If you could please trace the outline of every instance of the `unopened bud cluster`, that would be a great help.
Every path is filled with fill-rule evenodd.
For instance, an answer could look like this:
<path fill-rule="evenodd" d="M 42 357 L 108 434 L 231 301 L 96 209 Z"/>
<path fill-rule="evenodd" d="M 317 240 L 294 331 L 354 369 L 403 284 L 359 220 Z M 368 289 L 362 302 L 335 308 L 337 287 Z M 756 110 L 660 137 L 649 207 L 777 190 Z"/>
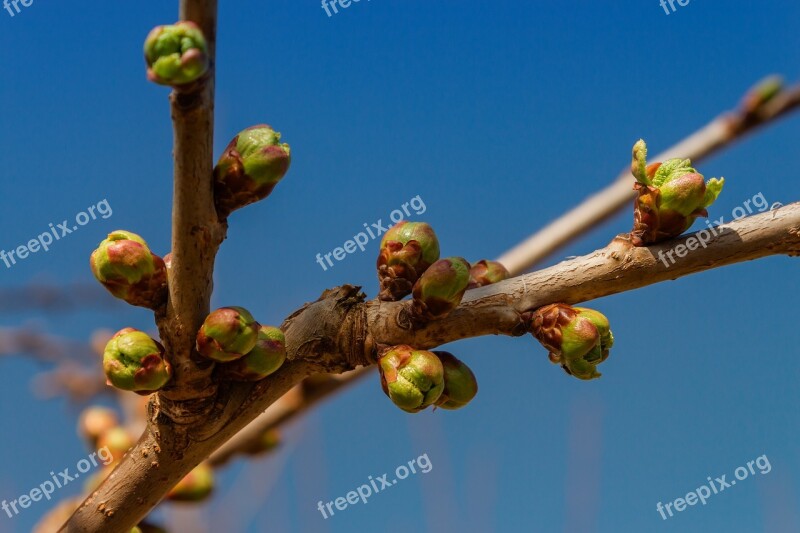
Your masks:
<path fill-rule="evenodd" d="M 388 348 L 379 358 L 379 365 L 382 389 L 395 405 L 406 412 L 413 413 L 421 411 L 432 405 L 451 410 L 463 407 L 477 394 L 477 382 L 473 373 L 465 364 L 447 352 L 435 352 L 424 350 L 418 350 L 406 344 Z"/>
<path fill-rule="evenodd" d="M 414 285 L 423 273 L 427 269 L 439 259 L 440 252 L 438 239 L 431 226 L 423 222 L 401 221 L 389 229 L 382 238 L 377 264 L 380 287 L 379 299 L 385 301 L 398 301 L 412 292 Z"/>
<path fill-rule="evenodd" d="M 411 300 L 406 308 L 413 326 L 421 328 L 446 317 L 460 305 L 467 290 L 499 282 L 509 277 L 509 271 L 497 261 L 481 260 L 472 265 L 461 257 L 440 258 L 440 245 L 433 228 L 425 222 L 401 221 L 389 229 L 382 239 L 377 264 L 377 271 L 380 284 L 379 300 L 398 301 L 411 294 Z M 396 406 L 407 412 L 416 413 L 432 405 L 449 410 L 459 409 L 469 403 L 478 392 L 477 380 L 467 365 L 448 352 L 420 350 L 408 345 L 400 345 L 383 349 L 378 362 L 383 390 Z"/>
<path fill-rule="evenodd" d="M 634 185 L 637 195 L 634 206 L 634 226 L 630 236 L 633 246 L 646 246 L 676 237 L 691 227 L 697 217 L 708 217 L 707 209 L 716 199 L 723 188 L 724 178 L 707 180 L 692 167 L 690 159 L 672 159 L 647 165 L 647 148 L 644 140 L 639 140 L 633 147 L 631 171 L 637 181 Z"/>
<path fill-rule="evenodd" d="M 214 169 L 214 191 L 217 210 L 221 217 L 225 217 L 235 210 L 266 198 L 288 171 L 291 161 L 291 151 L 288 143 L 280 143 L 281 135 L 265 123 L 242 130 L 229 144 L 223 153 Z"/>
<path fill-rule="evenodd" d="M 531 315 L 529 328 L 534 337 L 550 352 L 549 357 L 552 362 L 560 365 L 570 375 L 583 380 L 588 380 L 601 377 L 596 367 L 608 358 L 609 351 L 613 344 L 613 335 L 610 329 L 608 319 L 602 314 L 594 310 L 557 303 L 538 308 Z"/>
<path fill-rule="evenodd" d="M 220 370 L 231 379 L 246 381 L 256 381 L 264 378 L 278 370 L 286 359 L 286 340 L 282 331 L 277 327 L 260 325 L 246 309 L 239 307 L 223 307 L 212 312 L 205 320 L 196 337 L 196 349 L 201 355 L 223 364 Z"/>
<path fill-rule="evenodd" d="M 188 84 L 202 77 L 207 71 L 209 67 L 207 44 L 201 30 L 194 22 L 184 21 L 171 25 L 159 26 L 153 29 L 147 37 L 144 46 L 144 53 L 147 66 L 147 76 L 150 81 L 163 85 L 180 86 Z"/>
<path fill-rule="evenodd" d="M 152 253 L 143 238 L 132 232 L 119 230 L 111 232 L 90 256 L 90 267 L 96 279 L 112 294 L 132 305 L 154 309 L 165 303 L 167 296 L 167 270 L 163 259 Z"/>
<path fill-rule="evenodd" d="M 148 394 L 160 389 L 166 385 L 172 376 L 172 368 L 164 356 L 164 347 L 145 333 L 133 328 L 124 328 L 115 334 L 106 346 L 103 357 L 103 367 L 108 384 L 123 390 L 136 392 L 142 394 Z"/>

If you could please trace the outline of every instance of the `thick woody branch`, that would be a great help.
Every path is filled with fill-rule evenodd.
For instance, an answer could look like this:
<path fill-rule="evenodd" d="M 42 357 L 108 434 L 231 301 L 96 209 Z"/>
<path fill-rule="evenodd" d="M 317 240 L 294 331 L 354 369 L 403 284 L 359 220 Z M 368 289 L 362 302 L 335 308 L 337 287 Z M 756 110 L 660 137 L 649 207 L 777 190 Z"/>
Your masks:
<path fill-rule="evenodd" d="M 656 246 L 636 248 L 619 236 L 605 248 L 543 270 L 470 291 L 460 306 L 451 315 L 420 330 L 411 329 L 408 317 L 408 302 L 365 302 L 355 287 L 346 286 L 326 291 L 318 301 L 305 306 L 288 318 L 282 327 L 287 337 L 288 361 L 278 372 L 257 384 L 221 385 L 211 422 L 188 433 L 176 432 L 174 425 L 160 412 L 158 403 L 153 404 L 149 428 L 108 479 L 84 503 L 65 526 L 67 531 L 96 532 L 123 532 L 138 522 L 184 475 L 307 376 L 325 371 L 341 372 L 372 363 L 377 344 L 410 344 L 424 349 L 465 338 L 491 334 L 520 335 L 526 331 L 521 322 L 521 313 L 554 302 L 578 303 L 731 264 L 772 255 L 800 255 L 800 202 L 719 227 L 713 236 L 710 231 L 704 247 L 695 246 L 698 235 L 690 235 Z M 658 254 L 681 249 L 673 264 L 661 260 Z M 688 254 L 680 245 L 693 248 Z"/>
<path fill-rule="evenodd" d="M 630 169 L 626 167 L 610 185 L 585 200 L 497 259 L 511 271 L 525 271 L 592 228 L 630 205 L 634 199 L 633 180 Z M 762 126 L 772 123 L 800 107 L 800 84 L 782 91 L 764 105 L 749 110 L 748 106 L 722 114 L 691 135 L 665 151 L 650 158 L 654 162 L 678 157 L 692 159 L 694 163 L 712 155 Z"/>
<path fill-rule="evenodd" d="M 203 31 L 209 47 L 210 68 L 207 76 L 189 86 L 175 89 L 170 97 L 174 130 L 174 186 L 171 263 L 169 274 L 169 300 L 166 310 L 156 312 L 160 335 L 175 373 L 169 387 L 160 394 L 163 408 L 176 423 L 189 424 L 200 420 L 206 413 L 216 393 L 216 387 L 211 377 L 213 365 L 199 357 L 194 349 L 196 333 L 209 312 L 210 299 L 213 287 L 212 275 L 216 253 L 226 234 L 226 224 L 217 218 L 213 193 L 213 122 L 214 100 L 214 60 L 217 0 L 182 0 L 179 18 L 197 23 Z"/>

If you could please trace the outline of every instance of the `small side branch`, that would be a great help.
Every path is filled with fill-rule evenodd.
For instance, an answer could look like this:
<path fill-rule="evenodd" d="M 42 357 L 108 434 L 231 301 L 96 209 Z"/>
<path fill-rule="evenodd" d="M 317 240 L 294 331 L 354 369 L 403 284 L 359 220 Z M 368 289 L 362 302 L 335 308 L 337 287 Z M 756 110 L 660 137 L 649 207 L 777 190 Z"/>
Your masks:
<path fill-rule="evenodd" d="M 584 233 L 625 208 L 631 205 L 635 196 L 630 170 L 626 167 L 611 184 L 582 202 L 497 259 L 510 271 L 525 271 Z M 655 162 L 678 157 L 692 159 L 695 163 L 714 154 L 761 127 L 773 123 L 800 107 L 800 85 L 783 90 L 762 106 L 749 110 L 745 108 L 724 113 L 669 149 L 651 158 Z"/>

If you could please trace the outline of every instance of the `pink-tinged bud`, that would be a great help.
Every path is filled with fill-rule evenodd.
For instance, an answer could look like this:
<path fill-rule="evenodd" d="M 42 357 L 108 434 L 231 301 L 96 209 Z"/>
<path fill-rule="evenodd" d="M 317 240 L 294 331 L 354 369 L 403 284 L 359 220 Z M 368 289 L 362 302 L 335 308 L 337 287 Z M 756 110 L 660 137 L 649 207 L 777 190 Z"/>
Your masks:
<path fill-rule="evenodd" d="M 411 292 L 415 283 L 426 269 L 439 259 L 439 242 L 432 228 L 426 223 L 401 221 L 388 230 L 382 239 L 377 263 L 378 275 L 381 287 L 379 298 L 384 301 L 393 301 L 400 300 Z"/>
<path fill-rule="evenodd" d="M 469 282 L 470 276 L 470 264 L 461 257 L 451 257 L 435 261 L 421 276 L 415 284 L 413 290 L 413 314 L 415 318 L 424 321 L 434 320 L 443 318 L 459 305 Z"/>
<path fill-rule="evenodd" d="M 163 346 L 143 332 L 130 328 L 126 328 L 116 333 L 108 343 L 103 356 L 103 368 L 109 383 L 119 389 L 141 393 L 149 393 L 160 389 L 170 380 L 172 373 L 171 367 L 164 357 L 164 350 Z"/>
<path fill-rule="evenodd" d="M 560 364 L 567 373 L 583 380 L 589 380 L 602 376 L 595 368 L 606 359 L 613 344 L 613 335 L 610 330 L 607 318 L 597 311 L 585 308 L 574 308 L 565 304 L 553 304 L 534 310 L 531 320 L 530 331 L 544 347 L 550 351 L 549 358 L 553 363 Z"/>
<path fill-rule="evenodd" d="M 258 338 L 254 347 L 244 356 L 223 366 L 225 374 L 232 379 L 244 381 L 258 381 L 277 371 L 282 365 L 286 358 L 286 343 L 284 334 L 279 328 L 271 326 L 261 326 L 258 333 Z"/>
<path fill-rule="evenodd" d="M 418 350 L 406 345 L 400 345 L 387 350 L 381 357 L 379 361 L 382 388 L 395 405 L 406 412 L 415 413 L 420 411 L 435 403 L 441 395 L 444 388 L 444 369 L 440 360 L 434 353 L 424 350 Z"/>
<path fill-rule="evenodd" d="M 251 314 L 245 309 L 241 307 L 224 307 L 214 311 L 206 318 L 197 335 L 196 342 L 197 351 L 203 356 L 219 362 L 228 362 L 236 360 L 248 353 L 256 346 L 260 327 Z"/>
<path fill-rule="evenodd" d="M 281 134 L 275 131 L 269 125 L 261 124 L 243 130 L 230 142 L 214 170 L 214 187 L 216 207 L 221 217 L 226 217 L 235 210 L 266 198 L 288 171 L 291 161 L 291 152 L 288 143 L 280 143 Z"/>
<path fill-rule="evenodd" d="M 167 499 L 176 502 L 198 502 L 207 499 L 213 491 L 214 487 L 214 475 L 210 466 L 206 463 L 201 463 L 182 479 L 167 495 Z"/>
<path fill-rule="evenodd" d="M 448 352 L 444 351 L 434 351 L 433 353 L 439 358 L 443 366 L 444 372 L 444 388 L 442 394 L 436 402 L 436 406 L 443 409 L 452 410 L 460 409 L 468 404 L 476 395 L 478 391 L 478 384 L 475 375 L 467 365 Z"/>
<path fill-rule="evenodd" d="M 105 407 L 97 406 L 91 406 L 83 411 L 80 417 L 78 425 L 78 431 L 80 435 L 88 441 L 90 445 L 95 446 L 100 436 L 119 425 L 118 418 L 114 410 Z"/>
<path fill-rule="evenodd" d="M 131 232 L 116 230 L 107 237 L 90 256 L 90 267 L 96 279 L 110 292 L 116 297 L 124 300 L 132 305 L 155 309 L 166 301 L 167 293 L 166 267 L 163 260 L 151 252 L 146 243 L 141 237 Z"/>
<path fill-rule="evenodd" d="M 467 288 L 470 289 L 492 284 L 502 281 L 510 277 L 510 273 L 500 262 L 483 259 L 472 265 L 470 272 L 470 282 Z"/>
<path fill-rule="evenodd" d="M 116 427 L 110 429 L 102 434 L 97 441 L 97 449 L 102 451 L 100 459 L 106 461 L 110 459 L 110 463 L 118 463 L 135 443 L 133 438 L 127 430 L 121 427 Z"/>

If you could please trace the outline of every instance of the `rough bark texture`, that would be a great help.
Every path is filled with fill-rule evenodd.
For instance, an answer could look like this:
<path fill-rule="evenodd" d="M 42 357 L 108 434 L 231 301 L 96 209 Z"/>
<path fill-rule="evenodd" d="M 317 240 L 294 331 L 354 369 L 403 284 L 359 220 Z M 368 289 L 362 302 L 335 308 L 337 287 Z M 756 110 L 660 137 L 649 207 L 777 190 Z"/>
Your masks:
<path fill-rule="evenodd" d="M 607 247 L 585 256 L 566 261 L 546 269 L 468 291 L 461 305 L 446 318 L 415 331 L 409 324 L 409 301 L 393 302 L 365 301 L 357 287 L 345 286 L 325 291 L 320 299 L 296 311 L 281 325 L 287 337 L 288 361 L 278 372 L 256 384 L 220 383 L 209 418 L 187 427 L 177 425 L 161 408 L 159 395 L 151 404 L 149 427 L 110 477 L 84 503 L 63 528 L 67 531 L 96 532 L 125 532 L 142 519 L 167 491 L 195 466 L 307 376 L 323 372 L 342 372 L 373 363 L 378 344 L 408 344 L 424 349 L 460 339 L 491 334 L 520 335 L 526 332 L 520 316 L 525 312 L 553 302 L 577 303 L 739 262 L 777 254 L 800 255 L 800 204 L 796 203 L 720 227 L 704 248 L 697 248 L 667 267 L 658 257 L 659 251 L 669 251 L 693 238 L 693 234 L 651 247 L 633 248 L 623 235 L 613 240 Z"/>

